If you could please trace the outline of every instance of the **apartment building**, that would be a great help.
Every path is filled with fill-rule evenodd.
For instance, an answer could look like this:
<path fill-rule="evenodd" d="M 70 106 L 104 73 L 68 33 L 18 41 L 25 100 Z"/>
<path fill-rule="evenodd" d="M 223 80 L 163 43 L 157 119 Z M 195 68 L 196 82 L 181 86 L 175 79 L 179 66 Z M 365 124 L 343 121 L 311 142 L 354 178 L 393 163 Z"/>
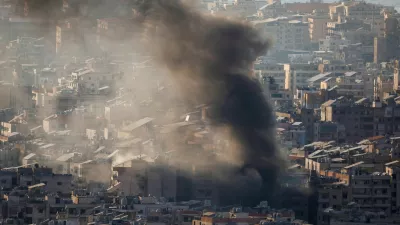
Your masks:
<path fill-rule="evenodd" d="M 360 69 L 364 67 L 364 61 L 362 51 L 363 51 L 363 47 L 361 43 L 357 43 L 355 44 L 351 44 L 339 46 L 338 52 L 336 53 L 336 57 L 337 59 L 352 65 L 356 68 L 353 69 Z"/>
<path fill-rule="evenodd" d="M 258 9 L 267 4 L 268 3 L 267 0 L 234 0 L 234 5 L 238 8 L 246 13 L 247 15 L 256 13 Z"/>
<path fill-rule="evenodd" d="M 43 91 L 33 91 L 34 96 L 32 99 L 34 100 L 37 111 L 37 117 L 44 118 L 57 113 L 74 108 L 77 104 L 78 101 L 77 92 L 70 89 L 58 87 L 55 87 L 50 90 L 42 92 Z"/>
<path fill-rule="evenodd" d="M 304 88 L 298 88 L 295 95 L 294 100 L 297 105 L 302 108 L 313 109 L 319 109 L 323 103 L 331 99 L 334 99 L 338 97 L 337 92 L 335 87 L 331 88 L 324 88 L 321 86 L 322 87 L 318 90 L 317 88 L 308 87 Z M 334 78 L 328 78 L 321 82 L 322 83 L 326 82 L 327 79 L 331 80 Z"/>
<path fill-rule="evenodd" d="M 385 27 L 386 27 L 385 23 L 385 19 L 382 14 L 381 16 L 369 18 L 364 20 L 364 24 L 365 22 L 370 28 L 371 32 L 377 34 L 377 37 L 384 37 L 385 35 Z"/>
<path fill-rule="evenodd" d="M 319 50 L 322 51 L 333 51 L 335 52 L 339 50 L 341 46 L 350 44 L 350 41 L 345 39 L 343 39 L 339 36 L 326 36 L 323 38 L 319 39 Z"/>
<path fill-rule="evenodd" d="M 400 121 L 400 110 L 397 105 L 398 105 L 393 96 L 381 101 L 371 101 L 367 98 L 363 98 L 357 101 L 354 101 L 341 97 L 334 100 L 330 100 L 324 103 L 321 107 L 321 120 L 341 123 L 345 125 L 346 129 L 346 136 L 350 142 L 360 140 L 364 138 L 380 135 L 395 134 L 400 131 L 397 121 Z"/>
<path fill-rule="evenodd" d="M 326 73 L 331 72 L 332 74 L 331 76 L 335 77 L 342 76 L 349 71 L 353 71 L 354 69 L 353 65 L 345 63 L 338 61 L 324 61 L 323 63 L 319 64 L 318 68 L 321 74 L 322 73 Z"/>
<path fill-rule="evenodd" d="M 279 16 L 281 16 L 287 14 L 287 11 L 280 2 L 281 1 L 273 1 L 269 3 L 259 8 L 258 7 L 257 14 L 258 18 L 273 18 Z"/>
<path fill-rule="evenodd" d="M 367 149 L 361 145 L 347 149 L 339 148 L 327 144 L 325 147 L 306 156 L 306 168 L 315 171 L 321 175 L 320 179 L 331 179 L 331 182 L 320 184 L 318 191 L 318 224 L 329 224 L 325 213 L 331 210 L 341 210 L 350 203 L 355 205 L 365 211 L 381 212 L 388 217 L 398 212 L 398 207 L 399 198 L 394 194 L 398 189 L 397 185 L 398 183 L 397 179 L 399 164 L 397 160 L 384 164 L 386 160 L 382 156 L 375 153 L 367 153 Z M 358 161 L 359 157 L 364 157 L 364 161 Z"/>
<path fill-rule="evenodd" d="M 283 143 L 288 149 L 301 147 L 305 145 L 306 143 L 306 129 L 302 122 L 293 122 L 295 123 L 289 124 L 288 129 L 284 131 L 282 136 L 281 139 L 282 139 Z"/>
<path fill-rule="evenodd" d="M 346 205 L 351 202 L 350 190 L 347 186 L 340 182 L 335 182 L 334 180 L 321 184 L 318 189 L 318 199 L 317 220 L 317 224 L 322 225 L 329 224 L 329 220 L 327 216 L 323 213 L 329 208 L 336 210 L 341 210 L 342 206 Z"/>
<path fill-rule="evenodd" d="M 321 72 L 318 71 L 318 65 L 316 64 L 310 64 L 306 63 L 308 64 L 284 64 L 285 76 L 285 89 L 289 89 L 293 94 L 297 88 L 300 87 L 307 87 L 308 85 L 308 80 Z"/>
<path fill-rule="evenodd" d="M 109 93 L 115 81 L 119 76 L 118 74 L 112 74 L 108 73 L 96 72 L 90 68 L 82 68 L 73 72 L 68 83 L 68 87 L 72 89 L 76 89 L 79 93 L 86 94 L 92 94 L 92 95 L 96 94 Z"/>
<path fill-rule="evenodd" d="M 335 5 L 333 4 L 329 6 L 329 15 L 332 21 L 338 21 L 339 17 L 345 15 L 345 5 L 343 4 Z"/>
<path fill-rule="evenodd" d="M 383 210 L 389 215 L 392 213 L 391 208 L 391 197 L 392 199 L 391 190 L 391 177 L 389 174 L 380 172 L 374 172 L 370 168 L 360 167 L 363 162 L 359 162 L 349 166 L 344 167 L 350 175 L 350 185 L 351 190 L 352 200 L 356 203 L 362 208 L 366 210 L 371 210 L 378 209 Z"/>
<path fill-rule="evenodd" d="M 274 77 L 263 77 L 260 81 L 261 84 L 265 95 L 268 100 L 274 103 L 275 107 L 279 108 L 280 107 L 289 107 L 292 103 L 292 96 L 289 90 L 279 88 L 279 86 L 275 81 Z"/>
<path fill-rule="evenodd" d="M 327 22 L 331 21 L 330 16 L 323 12 L 314 11 L 314 15 L 308 18 L 309 31 L 310 39 L 311 41 L 316 42 L 320 40 L 321 39 L 325 38 L 328 33 L 327 26 Z"/>
<path fill-rule="evenodd" d="M 358 2 L 352 2 L 344 6 L 344 10 L 345 14 L 344 15 L 348 17 L 363 20 L 371 18 L 379 18 L 383 7 L 382 5 L 373 4 L 362 1 Z"/>
<path fill-rule="evenodd" d="M 286 77 L 285 75 L 284 64 L 276 63 L 264 63 L 260 61 L 254 64 L 254 70 L 256 74 L 258 74 L 260 81 L 264 78 L 271 77 L 273 77 L 274 81 L 278 86 L 279 89 L 284 89 L 285 87 L 285 81 Z"/>
<path fill-rule="evenodd" d="M 262 20 L 252 21 L 252 23 L 256 29 L 260 30 L 267 38 L 271 39 L 273 45 L 271 51 L 273 52 L 285 50 L 295 50 L 308 49 L 310 43 L 310 39 L 308 23 L 306 23 L 296 19 L 287 17 L 278 17 Z"/>
<path fill-rule="evenodd" d="M 397 193 L 400 193 L 400 177 L 399 179 L 400 173 L 400 160 L 396 160 L 385 164 L 386 173 L 392 178 L 391 187 L 391 193 L 390 193 L 392 197 L 391 204 L 391 209 L 392 213 L 398 213 L 398 207 L 400 207 L 400 195 Z M 399 137 L 395 139 L 399 140 Z"/>
<path fill-rule="evenodd" d="M 338 86 L 337 91 L 338 96 L 351 96 L 355 99 L 360 99 L 367 95 L 366 94 L 364 90 L 365 86 L 364 82 L 360 79 L 356 79 L 356 77 L 358 73 L 356 72 L 348 72 L 343 76 L 339 76 L 341 77 L 336 78 L 336 85 Z"/>
<path fill-rule="evenodd" d="M 314 131 L 313 130 L 314 138 L 314 142 L 321 141 L 335 141 L 338 143 L 345 143 L 346 139 L 345 125 L 336 123 L 328 122 L 316 122 L 313 127 Z"/>
<path fill-rule="evenodd" d="M 329 36 L 333 36 L 337 35 L 340 36 L 350 31 L 354 31 L 360 28 L 364 28 L 368 29 L 368 25 L 364 24 L 364 21 L 362 20 L 357 19 L 353 18 L 348 18 L 344 19 L 343 17 L 339 17 L 337 21 L 333 21 L 327 22 L 327 28 L 328 34 Z"/>

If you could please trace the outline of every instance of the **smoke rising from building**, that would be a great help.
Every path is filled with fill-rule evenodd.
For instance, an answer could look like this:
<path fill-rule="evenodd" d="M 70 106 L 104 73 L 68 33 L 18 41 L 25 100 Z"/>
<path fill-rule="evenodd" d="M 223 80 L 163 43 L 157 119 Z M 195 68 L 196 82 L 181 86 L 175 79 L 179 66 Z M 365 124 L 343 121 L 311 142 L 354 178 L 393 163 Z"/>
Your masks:
<path fill-rule="evenodd" d="M 271 107 L 264 97 L 262 90 L 255 78 L 251 74 L 251 66 L 258 56 L 265 54 L 269 46 L 269 42 L 263 38 L 258 32 L 249 25 L 241 22 L 214 17 L 205 17 L 179 0 L 132 0 L 131 3 L 137 11 L 136 23 L 146 28 L 147 47 L 159 63 L 167 67 L 185 99 L 194 105 L 204 103 L 211 106 L 208 111 L 209 121 L 214 127 L 228 127 L 231 144 L 226 155 L 229 160 L 217 159 L 207 161 L 212 163 L 205 166 L 219 181 L 218 187 L 222 190 L 220 194 L 223 203 L 237 203 L 239 198 L 244 205 L 253 205 L 262 200 L 272 199 L 277 183 L 277 179 L 285 162 L 275 143 L 275 136 L 274 117 Z M 191 159 L 193 164 L 201 164 L 208 160 L 203 154 L 197 154 L 195 158 L 182 156 L 182 159 Z M 47 3 L 42 4 L 47 13 Z"/>
<path fill-rule="evenodd" d="M 284 161 L 274 142 L 274 121 L 271 107 L 267 102 L 257 81 L 250 76 L 251 66 L 258 56 L 266 52 L 269 46 L 268 41 L 264 39 L 250 26 L 240 22 L 214 17 L 204 17 L 178 0 L 143 0 L 136 2 L 140 17 L 153 33 L 147 35 L 159 62 L 167 66 L 175 80 L 179 83 L 186 98 L 192 100 L 196 103 L 205 103 L 211 105 L 210 120 L 215 125 L 228 126 L 238 145 L 235 161 L 224 165 L 214 165 L 213 171 L 221 172 L 221 176 L 229 177 L 229 186 L 232 193 L 224 192 L 231 198 L 246 193 L 252 192 L 257 201 L 270 197 L 276 185 L 277 176 Z"/>

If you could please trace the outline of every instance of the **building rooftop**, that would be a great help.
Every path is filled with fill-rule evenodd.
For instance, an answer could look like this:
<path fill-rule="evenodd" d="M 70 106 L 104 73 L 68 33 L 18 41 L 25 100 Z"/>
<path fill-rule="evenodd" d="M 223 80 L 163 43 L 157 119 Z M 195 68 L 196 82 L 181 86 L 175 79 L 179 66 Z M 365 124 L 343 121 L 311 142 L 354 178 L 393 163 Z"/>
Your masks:
<path fill-rule="evenodd" d="M 75 153 L 67 153 L 69 154 L 65 154 L 56 159 L 58 161 L 66 162 L 67 161 L 71 159 L 75 156 Z"/>
<path fill-rule="evenodd" d="M 336 100 L 329 100 L 327 101 L 320 106 L 322 106 L 326 107 L 330 106 L 336 102 Z"/>
<path fill-rule="evenodd" d="M 332 72 L 328 72 L 326 73 L 322 73 L 312 77 L 307 80 L 309 82 L 314 82 L 319 80 L 323 80 L 322 79 L 331 75 L 332 75 Z"/>
<path fill-rule="evenodd" d="M 31 153 L 29 154 L 22 159 L 27 160 L 34 158 L 33 157 L 37 155 L 35 153 Z"/>
<path fill-rule="evenodd" d="M 344 169 L 350 169 L 354 167 L 356 167 L 365 163 L 362 161 L 355 163 L 351 165 L 344 167 Z"/>
<path fill-rule="evenodd" d="M 122 131 L 129 132 L 131 132 L 136 129 L 154 120 L 154 118 L 146 117 L 144 118 L 139 120 L 133 123 L 122 128 Z"/>

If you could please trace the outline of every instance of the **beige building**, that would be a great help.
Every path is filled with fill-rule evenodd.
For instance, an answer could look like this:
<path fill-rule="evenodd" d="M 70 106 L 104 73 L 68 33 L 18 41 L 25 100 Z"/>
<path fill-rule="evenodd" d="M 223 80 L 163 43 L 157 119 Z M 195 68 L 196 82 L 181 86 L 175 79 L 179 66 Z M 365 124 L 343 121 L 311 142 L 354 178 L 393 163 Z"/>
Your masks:
<path fill-rule="evenodd" d="M 315 12 L 315 15 L 312 16 L 308 18 L 309 31 L 310 39 L 311 41 L 316 42 L 320 40 L 321 39 L 325 38 L 328 33 L 327 28 L 327 22 L 331 21 L 330 17 L 328 15 L 321 13 Z"/>
<path fill-rule="evenodd" d="M 400 66 L 400 64 L 398 60 L 395 60 L 394 63 L 393 81 L 393 89 L 394 91 L 398 91 L 400 89 L 399 82 Z"/>
<path fill-rule="evenodd" d="M 298 87 L 307 87 L 309 83 L 308 82 L 309 79 L 320 73 L 318 70 L 318 65 L 316 64 L 284 64 L 285 78 L 285 89 L 288 89 L 293 95 L 294 93 Z"/>

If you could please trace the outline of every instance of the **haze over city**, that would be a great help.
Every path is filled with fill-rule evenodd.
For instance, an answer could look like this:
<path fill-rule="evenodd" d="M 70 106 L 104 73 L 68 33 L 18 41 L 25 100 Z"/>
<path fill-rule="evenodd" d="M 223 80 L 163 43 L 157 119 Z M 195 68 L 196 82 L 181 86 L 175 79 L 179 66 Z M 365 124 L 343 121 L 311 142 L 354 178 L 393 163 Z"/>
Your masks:
<path fill-rule="evenodd" d="M 346 0 L 152 0 L 0 0 L 0 224 L 81 225 L 85 224 L 184 225 L 323 225 L 400 224 L 400 92 L 399 79 L 400 63 L 400 2 L 393 0 L 370 1 Z"/>

